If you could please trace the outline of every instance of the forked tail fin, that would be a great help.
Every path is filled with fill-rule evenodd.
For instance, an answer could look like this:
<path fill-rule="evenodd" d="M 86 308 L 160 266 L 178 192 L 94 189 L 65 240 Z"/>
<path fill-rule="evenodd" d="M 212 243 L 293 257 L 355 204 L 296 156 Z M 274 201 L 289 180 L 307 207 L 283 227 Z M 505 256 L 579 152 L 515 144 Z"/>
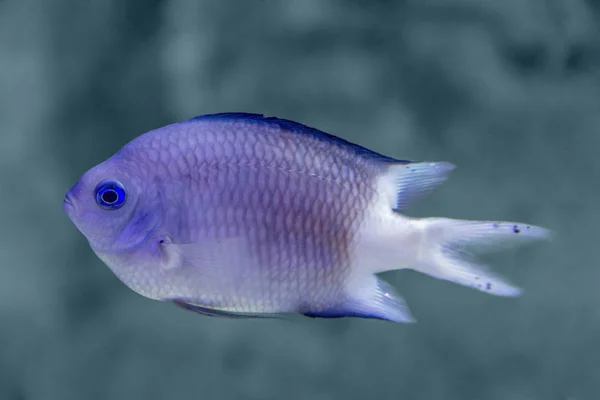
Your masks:
<path fill-rule="evenodd" d="M 512 222 L 474 221 L 443 218 L 412 219 L 412 224 L 421 229 L 421 238 L 416 260 L 416 265 L 411 268 L 440 279 L 446 280 L 491 294 L 501 296 L 517 296 L 521 294 L 521 289 L 513 285 L 484 266 L 477 264 L 474 259 L 474 255 L 545 239 L 549 238 L 550 232 L 542 227 Z"/>

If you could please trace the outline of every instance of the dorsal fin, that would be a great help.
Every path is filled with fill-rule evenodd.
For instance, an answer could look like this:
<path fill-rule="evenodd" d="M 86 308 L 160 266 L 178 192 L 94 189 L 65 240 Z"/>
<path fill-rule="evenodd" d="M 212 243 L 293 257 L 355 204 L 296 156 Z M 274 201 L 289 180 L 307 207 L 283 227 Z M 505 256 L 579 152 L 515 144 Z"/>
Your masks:
<path fill-rule="evenodd" d="M 283 130 L 297 134 L 308 135 L 315 139 L 329 143 L 352 150 L 358 155 L 377 161 L 385 163 L 404 164 L 410 162 L 406 160 L 401 160 L 386 156 L 336 136 L 305 125 L 293 121 L 275 117 L 266 117 L 262 114 L 247 113 L 241 112 L 228 112 L 222 113 L 199 115 L 187 121 L 217 120 L 231 120 L 249 123 L 263 123 L 278 127 Z"/>
<path fill-rule="evenodd" d="M 390 165 L 385 176 L 392 182 L 390 187 L 394 188 L 394 192 L 390 194 L 390 207 L 398 211 L 406 209 L 409 205 L 424 197 L 435 189 L 445 181 L 450 173 L 455 169 L 454 165 L 448 162 L 414 162 L 414 163 Z"/>
<path fill-rule="evenodd" d="M 257 120 L 261 120 L 265 118 L 263 114 L 254 113 L 236 112 L 225 112 L 223 113 L 218 113 L 201 115 L 193 117 L 188 121 L 199 120 L 205 120 L 216 119 L 214 120 L 223 119 L 230 119 Z"/>

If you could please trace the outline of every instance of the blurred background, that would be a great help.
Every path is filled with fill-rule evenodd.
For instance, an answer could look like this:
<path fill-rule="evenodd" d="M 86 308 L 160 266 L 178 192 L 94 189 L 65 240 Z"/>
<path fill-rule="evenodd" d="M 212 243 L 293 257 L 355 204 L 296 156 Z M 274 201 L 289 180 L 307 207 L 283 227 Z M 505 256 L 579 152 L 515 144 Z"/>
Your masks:
<path fill-rule="evenodd" d="M 398 399 L 575 400 L 600 398 L 600 268 L 597 249 L 600 106 L 600 5 L 598 1 L 570 0 L 285 0 L 258 1 L 138 0 L 68 1 L 0 0 L 0 343 L 0 399 Z M 357 319 L 280 321 L 226 320 L 198 316 L 165 303 L 147 300 L 126 288 L 94 254 L 60 208 L 64 193 L 81 174 L 145 131 L 200 114 L 228 111 L 257 112 L 295 120 L 399 158 L 451 161 L 459 167 L 448 182 L 409 211 L 408 215 L 524 221 L 553 229 L 554 241 L 503 254 L 493 268 L 525 289 L 524 297 L 505 300 L 405 270 L 384 274 L 405 297 L 419 323 L 411 326 Z"/>

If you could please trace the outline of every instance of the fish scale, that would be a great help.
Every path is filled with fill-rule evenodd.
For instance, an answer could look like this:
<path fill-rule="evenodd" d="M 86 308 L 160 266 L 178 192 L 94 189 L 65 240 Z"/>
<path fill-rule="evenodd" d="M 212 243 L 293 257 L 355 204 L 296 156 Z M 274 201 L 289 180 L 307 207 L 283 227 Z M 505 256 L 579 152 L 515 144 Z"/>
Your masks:
<path fill-rule="evenodd" d="M 293 214 L 289 213 L 276 214 L 276 220 L 274 228 L 270 230 L 283 239 L 277 243 L 277 246 L 269 253 L 256 254 L 255 256 L 260 265 L 267 265 L 271 260 L 268 258 L 272 256 L 275 258 L 277 254 L 283 254 L 279 249 L 286 246 L 286 240 L 299 243 L 313 227 L 310 223 L 317 225 L 322 221 L 326 214 L 319 213 L 315 219 L 304 218 L 305 223 L 304 230 L 297 231 L 297 236 L 284 234 L 293 230 Z M 294 281 L 302 277 L 296 273 L 302 269 L 301 266 L 292 264 L 288 270 L 291 278 L 289 285 L 291 291 L 297 283 Z M 219 215 L 213 213 L 209 210 L 205 210 L 205 214 L 215 218 L 206 225 L 229 226 L 228 221 L 219 220 Z M 271 183 L 275 183 L 277 187 L 273 194 L 273 199 L 283 199 L 285 187 L 281 187 L 281 181 L 270 180 Z M 307 206 L 303 203 L 307 200 L 299 197 L 292 197 L 292 207 L 297 208 L 302 208 Z M 323 204 L 319 204 L 319 192 L 317 189 L 315 199 L 309 201 L 315 205 L 315 210 L 324 210 Z M 301 247 L 296 255 L 292 254 L 292 259 L 296 261 L 308 254 L 302 254 Z M 269 210 L 261 210 L 259 202 L 255 208 L 252 202 L 247 209 L 265 212 Z M 306 243 L 304 249 L 313 249 L 316 245 L 311 243 Z M 227 168 L 222 171 L 231 175 L 234 170 Z M 200 235 L 207 232 L 199 230 L 196 232 Z M 186 240 L 196 240 L 199 238 L 190 237 Z M 249 235 L 260 238 L 260 234 Z M 253 195 L 250 199 L 258 200 Z M 251 220 L 260 220 L 256 217 Z M 228 307 L 236 306 L 228 304 Z M 237 193 L 235 190 L 230 193 Z"/>

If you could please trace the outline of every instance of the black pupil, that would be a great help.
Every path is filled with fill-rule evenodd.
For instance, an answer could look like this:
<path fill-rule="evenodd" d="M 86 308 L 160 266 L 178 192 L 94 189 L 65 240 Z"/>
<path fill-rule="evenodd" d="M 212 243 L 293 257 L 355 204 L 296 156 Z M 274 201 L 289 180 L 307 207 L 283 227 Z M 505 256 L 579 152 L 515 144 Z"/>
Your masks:
<path fill-rule="evenodd" d="M 117 201 L 118 197 L 118 194 L 113 190 L 108 190 L 103 193 L 102 193 L 101 197 L 103 201 L 109 204 L 111 204 Z"/>

